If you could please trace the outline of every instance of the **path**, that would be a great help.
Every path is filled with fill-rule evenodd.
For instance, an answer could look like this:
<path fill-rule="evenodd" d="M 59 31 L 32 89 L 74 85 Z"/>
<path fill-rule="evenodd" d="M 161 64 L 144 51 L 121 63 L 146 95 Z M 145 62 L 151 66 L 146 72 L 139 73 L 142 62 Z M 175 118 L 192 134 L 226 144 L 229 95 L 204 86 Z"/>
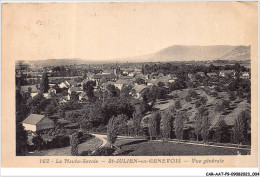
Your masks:
<path fill-rule="evenodd" d="M 102 142 L 102 144 L 98 147 L 101 148 L 99 147 L 104 147 L 107 143 L 106 137 L 108 137 L 106 135 L 98 134 L 91 134 L 97 138 L 99 138 Z"/>

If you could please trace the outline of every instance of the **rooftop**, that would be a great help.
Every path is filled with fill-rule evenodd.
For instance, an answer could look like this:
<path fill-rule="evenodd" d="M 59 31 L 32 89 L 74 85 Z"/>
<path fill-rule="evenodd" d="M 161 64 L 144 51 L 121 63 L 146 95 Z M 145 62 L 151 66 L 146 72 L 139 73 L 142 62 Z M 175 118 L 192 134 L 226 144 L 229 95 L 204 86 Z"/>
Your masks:
<path fill-rule="evenodd" d="M 39 122 L 46 116 L 42 115 L 36 114 L 31 114 L 22 122 L 24 123 L 34 125 L 38 124 L 38 122 Z"/>

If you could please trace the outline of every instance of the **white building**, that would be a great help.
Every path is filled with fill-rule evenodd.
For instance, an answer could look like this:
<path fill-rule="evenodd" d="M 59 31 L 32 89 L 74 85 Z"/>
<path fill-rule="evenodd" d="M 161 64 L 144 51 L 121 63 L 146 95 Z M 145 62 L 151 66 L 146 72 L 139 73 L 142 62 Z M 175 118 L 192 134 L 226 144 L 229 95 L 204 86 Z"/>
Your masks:
<path fill-rule="evenodd" d="M 41 130 L 54 128 L 54 122 L 48 118 L 43 115 L 35 114 L 30 114 L 22 123 L 25 129 L 25 130 L 30 131 L 36 132 L 37 131 Z"/>

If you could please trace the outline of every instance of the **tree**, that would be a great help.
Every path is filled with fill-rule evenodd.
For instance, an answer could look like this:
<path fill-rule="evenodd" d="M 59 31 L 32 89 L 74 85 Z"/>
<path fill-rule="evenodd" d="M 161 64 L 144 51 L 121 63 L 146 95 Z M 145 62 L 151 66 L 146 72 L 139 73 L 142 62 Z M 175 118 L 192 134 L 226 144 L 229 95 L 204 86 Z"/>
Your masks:
<path fill-rule="evenodd" d="M 119 92 L 120 92 L 118 88 L 117 88 L 113 85 L 112 84 L 108 84 L 106 88 L 109 93 L 112 97 L 116 97 L 119 96 Z"/>
<path fill-rule="evenodd" d="M 181 109 L 182 107 L 182 106 L 179 100 L 175 102 L 175 108 L 177 109 Z"/>
<path fill-rule="evenodd" d="M 83 85 L 83 89 L 86 93 L 88 97 L 89 98 L 93 98 L 94 96 L 94 86 L 96 86 L 96 82 L 94 81 L 86 81 L 88 82 Z"/>
<path fill-rule="evenodd" d="M 158 136 L 160 132 L 160 124 L 161 116 L 159 111 L 155 111 L 157 112 L 153 112 L 150 117 L 149 120 L 148 127 L 150 136 L 150 140 L 151 140 L 155 137 L 159 137 Z"/>
<path fill-rule="evenodd" d="M 192 100 L 191 96 L 188 94 L 187 94 L 185 98 L 186 102 L 191 102 Z"/>
<path fill-rule="evenodd" d="M 221 118 L 216 127 L 215 132 L 213 136 L 213 139 L 215 142 L 226 143 L 230 142 L 230 135 L 228 126 L 223 118 Z"/>
<path fill-rule="evenodd" d="M 215 106 L 215 111 L 220 112 L 221 112 L 230 107 L 230 101 L 228 100 L 222 100 L 221 102 L 217 103 L 216 108 Z"/>
<path fill-rule="evenodd" d="M 39 150 L 43 149 L 44 145 L 44 141 L 42 137 L 39 135 L 37 135 L 33 137 L 32 140 L 33 145 L 34 143 L 34 148 L 38 150 Z"/>
<path fill-rule="evenodd" d="M 71 140 L 71 144 L 70 142 L 71 146 L 71 155 L 76 156 L 78 156 L 79 155 L 78 150 L 79 141 L 78 137 L 78 133 L 77 132 L 73 134 Z"/>
<path fill-rule="evenodd" d="M 30 87 L 28 87 L 28 92 L 31 93 L 32 92 L 32 88 Z"/>
<path fill-rule="evenodd" d="M 56 111 L 57 113 L 58 103 L 55 102 L 55 100 L 53 100 L 49 103 L 51 104 L 48 104 L 45 110 L 46 117 L 47 116 L 52 116 Z"/>
<path fill-rule="evenodd" d="M 138 85 L 143 84 L 145 84 L 145 80 L 141 78 L 136 78 L 136 82 Z"/>
<path fill-rule="evenodd" d="M 141 126 L 141 121 L 143 116 L 142 113 L 141 108 L 137 107 L 134 112 L 133 115 L 133 125 L 134 133 L 135 137 L 137 137 L 141 131 L 142 127 Z"/>
<path fill-rule="evenodd" d="M 247 141 L 247 134 L 249 127 L 248 123 L 250 120 L 250 118 L 249 111 L 245 110 L 247 111 L 242 111 L 235 120 L 235 122 L 233 130 L 233 141 L 238 144 L 242 144 L 242 143 Z"/>
<path fill-rule="evenodd" d="M 16 155 L 25 155 L 27 152 L 28 144 L 28 140 L 27 133 L 22 124 L 20 123 L 16 123 Z"/>
<path fill-rule="evenodd" d="M 184 122 L 184 118 L 185 118 L 183 113 L 178 112 L 175 120 L 175 133 L 178 140 L 178 143 L 182 138 L 183 140 L 183 134 Z"/>
<path fill-rule="evenodd" d="M 203 105 L 207 105 L 206 104 L 208 100 L 206 96 L 201 96 L 199 100 Z"/>
<path fill-rule="evenodd" d="M 164 87 L 165 85 L 163 82 L 159 81 L 157 85 L 160 87 Z"/>
<path fill-rule="evenodd" d="M 49 88 L 49 81 L 48 77 L 47 72 L 44 72 L 42 76 L 42 79 L 40 83 L 40 91 L 43 93 L 47 93 Z"/>
<path fill-rule="evenodd" d="M 173 126 L 173 118 L 172 113 L 168 110 L 167 110 L 163 112 L 162 116 L 163 132 L 164 140 L 166 140 L 170 138 L 170 134 L 172 130 Z"/>
<path fill-rule="evenodd" d="M 130 85 L 123 85 L 123 86 L 120 92 L 120 96 L 123 97 L 129 97 L 130 95 L 131 89 L 132 91 L 132 86 Z"/>
<path fill-rule="evenodd" d="M 65 118 L 66 114 L 64 109 L 60 108 L 59 111 L 59 115 L 61 118 Z"/>
<path fill-rule="evenodd" d="M 204 142 L 204 146 L 208 141 L 209 133 L 210 124 L 209 122 L 209 118 L 208 116 L 204 116 L 203 115 L 202 120 L 201 135 Z"/>
<path fill-rule="evenodd" d="M 202 120 L 204 116 L 208 116 L 208 110 L 206 108 L 202 107 L 201 106 L 197 112 L 196 111 L 194 125 L 195 133 L 197 137 L 197 141 L 199 140 L 199 136 L 201 132 L 202 128 Z"/>
<path fill-rule="evenodd" d="M 72 91 L 71 94 L 71 99 L 69 100 L 74 101 L 78 101 L 79 99 L 79 95 L 74 91 Z"/>
<path fill-rule="evenodd" d="M 117 138 L 117 136 L 120 130 L 124 127 L 125 127 L 127 118 L 125 115 L 119 115 L 118 117 L 112 116 L 109 121 L 107 128 L 107 138 L 110 144 L 110 145 L 112 149 Z"/>
<path fill-rule="evenodd" d="M 229 94 L 229 99 L 232 101 L 236 100 L 236 97 L 234 92 L 232 91 L 230 91 Z"/>

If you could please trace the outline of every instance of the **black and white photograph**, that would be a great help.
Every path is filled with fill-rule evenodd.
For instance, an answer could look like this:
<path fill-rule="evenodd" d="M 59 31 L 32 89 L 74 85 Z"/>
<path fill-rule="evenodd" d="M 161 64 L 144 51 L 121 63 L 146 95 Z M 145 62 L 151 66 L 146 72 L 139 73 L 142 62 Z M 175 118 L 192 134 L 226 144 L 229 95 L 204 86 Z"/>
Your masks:
<path fill-rule="evenodd" d="M 5 88 L 2 93 L 12 93 L 14 99 L 15 111 L 3 119 L 15 128 L 4 131 L 14 135 L 14 157 L 41 157 L 40 163 L 46 163 L 42 157 L 68 157 L 67 162 L 71 163 L 68 156 L 91 159 L 95 163 L 96 156 L 103 157 L 109 156 L 109 160 L 96 162 L 113 163 L 113 157 L 120 157 L 115 163 L 127 163 L 123 157 L 134 157 L 128 163 L 162 163 L 158 160 L 138 161 L 138 157 L 172 157 L 171 162 L 178 163 L 182 157 L 208 157 L 209 165 L 225 163 L 220 157 L 245 158 L 257 153 L 257 149 L 252 149 L 252 144 L 257 142 L 257 115 L 257 109 L 254 115 L 251 108 L 257 105 L 255 91 L 257 87 L 251 79 L 257 80 L 257 64 L 256 51 L 257 31 L 257 3 L 249 2 L 183 2 L 119 3 L 113 2 L 89 3 L 20 3 L 7 4 L 3 11 L 3 32 L 7 33 L 3 49 L 5 60 L 12 59 L 14 67 L 7 71 L 13 73 L 6 82 L 13 88 Z M 188 163 L 196 163 L 191 158 Z M 241 160 L 235 165 L 242 165 Z M 210 157 L 219 156 L 217 160 Z M 230 162 L 226 162 L 235 164 L 234 160 Z M 2 65 L 8 66 L 7 62 Z"/>

